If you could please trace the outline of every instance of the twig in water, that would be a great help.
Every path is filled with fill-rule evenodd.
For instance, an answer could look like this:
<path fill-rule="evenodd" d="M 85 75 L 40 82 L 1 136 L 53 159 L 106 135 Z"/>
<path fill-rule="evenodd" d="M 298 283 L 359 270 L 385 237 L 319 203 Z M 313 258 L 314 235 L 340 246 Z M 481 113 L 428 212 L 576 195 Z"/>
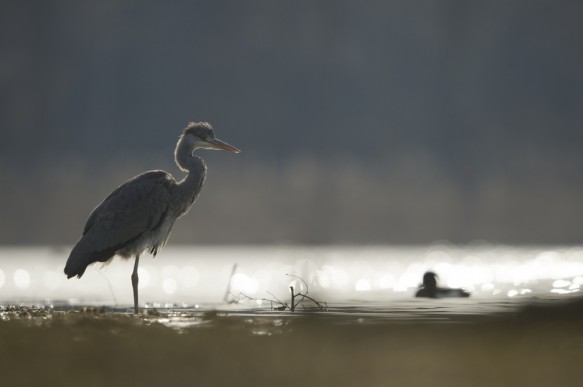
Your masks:
<path fill-rule="evenodd" d="M 235 275 L 237 268 L 237 264 L 236 262 L 233 266 L 229 279 L 226 290 L 223 300 L 227 303 L 236 303 L 239 301 L 232 295 L 231 291 L 231 287 L 233 276 Z"/>
<path fill-rule="evenodd" d="M 305 292 L 300 291 L 297 294 L 293 286 L 289 286 L 291 296 L 290 305 L 280 300 L 271 293 L 267 292 L 273 299 L 260 298 L 260 299 L 250 297 L 242 292 L 240 292 L 240 298 L 232 302 L 239 302 L 244 299 L 255 301 L 264 301 L 269 302 L 272 310 L 283 311 L 287 309 L 293 313 L 300 304 L 305 310 L 304 301 L 308 300 L 312 302 L 322 311 L 327 310 L 328 306 L 326 302 L 322 302 L 317 300 L 312 297 L 308 296 L 309 288 L 306 282 L 301 277 L 291 274 L 285 274 L 296 278 L 304 284 L 305 288 Z"/>
<path fill-rule="evenodd" d="M 287 276 L 294 277 L 300 280 L 304 285 L 306 289 L 305 293 L 300 292 L 294 295 L 294 290 L 293 286 L 290 286 L 292 301 L 292 308 L 289 309 L 293 312 L 297 306 L 301 304 L 303 308 L 303 302 L 305 298 L 313 302 L 321 311 L 326 310 L 328 306 L 326 302 L 321 302 L 309 296 L 308 297 L 309 289 L 308 285 L 304 279 L 296 275 L 290 274 L 286 274 Z M 301 297 L 297 303 L 294 303 L 295 298 L 299 298 L 297 297 Z"/>

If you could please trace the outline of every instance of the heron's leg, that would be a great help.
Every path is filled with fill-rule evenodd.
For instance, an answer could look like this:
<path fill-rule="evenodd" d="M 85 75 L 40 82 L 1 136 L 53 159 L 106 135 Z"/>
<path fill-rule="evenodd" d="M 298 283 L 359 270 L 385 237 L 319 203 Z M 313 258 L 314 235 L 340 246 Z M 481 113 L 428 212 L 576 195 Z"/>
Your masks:
<path fill-rule="evenodd" d="M 138 305 L 138 285 L 139 281 L 138 272 L 139 259 L 139 255 L 136 255 L 134 267 L 131 277 L 132 285 L 133 289 L 134 303 L 134 310 L 135 314 L 139 314 Z"/>

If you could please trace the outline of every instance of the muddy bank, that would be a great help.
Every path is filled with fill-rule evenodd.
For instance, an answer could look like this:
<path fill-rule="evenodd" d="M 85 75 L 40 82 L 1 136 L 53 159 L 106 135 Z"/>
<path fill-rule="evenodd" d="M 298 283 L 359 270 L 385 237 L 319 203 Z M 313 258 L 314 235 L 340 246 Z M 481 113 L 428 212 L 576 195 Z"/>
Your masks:
<path fill-rule="evenodd" d="M 0 324 L 0 373 L 3 385 L 10 386 L 122 386 L 196 385 L 207 386 L 351 386 L 360 385 L 375 386 L 466 385 L 470 386 L 519 385 L 539 386 L 577 384 L 582 376 L 583 340 L 582 301 L 574 301 L 560 306 L 532 308 L 495 318 L 443 323 L 422 320 L 368 323 L 366 318 L 331 317 L 324 314 L 292 314 L 201 312 L 155 312 L 141 317 L 100 309 L 60 311 L 24 308 L 2 308 Z"/>

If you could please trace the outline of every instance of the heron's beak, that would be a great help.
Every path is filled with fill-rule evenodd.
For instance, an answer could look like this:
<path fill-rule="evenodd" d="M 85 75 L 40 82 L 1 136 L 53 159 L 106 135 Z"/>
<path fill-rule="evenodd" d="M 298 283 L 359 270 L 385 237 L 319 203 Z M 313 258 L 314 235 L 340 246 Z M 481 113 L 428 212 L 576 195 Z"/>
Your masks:
<path fill-rule="evenodd" d="M 215 138 L 216 139 L 211 139 L 207 141 L 210 146 L 210 149 L 221 150 L 225 150 L 234 153 L 238 153 L 242 152 L 238 149 L 232 146 L 227 143 Z"/>

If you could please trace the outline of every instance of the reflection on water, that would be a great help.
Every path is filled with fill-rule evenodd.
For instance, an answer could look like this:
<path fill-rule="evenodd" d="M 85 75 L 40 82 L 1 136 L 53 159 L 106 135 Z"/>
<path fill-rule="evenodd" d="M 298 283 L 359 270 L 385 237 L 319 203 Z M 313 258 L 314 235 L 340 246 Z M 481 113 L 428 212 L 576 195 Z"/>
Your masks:
<path fill-rule="evenodd" d="M 521 303 L 527 300 L 551 299 L 577 295 L 583 282 L 583 247 L 539 248 L 535 247 L 483 246 L 459 247 L 446 245 L 404 247 L 384 246 L 350 247 L 298 247 L 294 246 L 258 247 L 168 247 L 154 259 L 146 255 L 140 263 L 140 298 L 151 307 L 169 307 L 192 308 L 196 305 L 211 305 L 225 307 L 222 301 L 230 280 L 230 291 L 234 294 L 243 293 L 254 298 L 289 298 L 289 285 L 305 286 L 287 274 L 301 277 L 309 288 L 309 293 L 329 303 L 333 315 L 335 306 L 366 305 L 373 311 L 390 309 L 395 317 L 401 312 L 408 314 L 414 309 L 434 312 L 440 308 L 448 313 L 481 313 Z M 99 264 L 90 266 L 82 279 L 67 280 L 62 271 L 69 249 L 41 248 L 0 248 L 0 303 L 43 303 L 47 304 L 124 306 L 132 303 L 130 275 L 134 261 L 117 259 L 104 267 Z M 412 299 L 425 273 L 429 270 L 438 273 L 441 283 L 448 287 L 466 289 L 473 294 L 469 300 L 443 301 L 422 301 Z M 236 307 L 255 308 L 266 305 L 250 302 Z M 232 275 L 233 264 L 237 264 L 236 272 Z"/>

